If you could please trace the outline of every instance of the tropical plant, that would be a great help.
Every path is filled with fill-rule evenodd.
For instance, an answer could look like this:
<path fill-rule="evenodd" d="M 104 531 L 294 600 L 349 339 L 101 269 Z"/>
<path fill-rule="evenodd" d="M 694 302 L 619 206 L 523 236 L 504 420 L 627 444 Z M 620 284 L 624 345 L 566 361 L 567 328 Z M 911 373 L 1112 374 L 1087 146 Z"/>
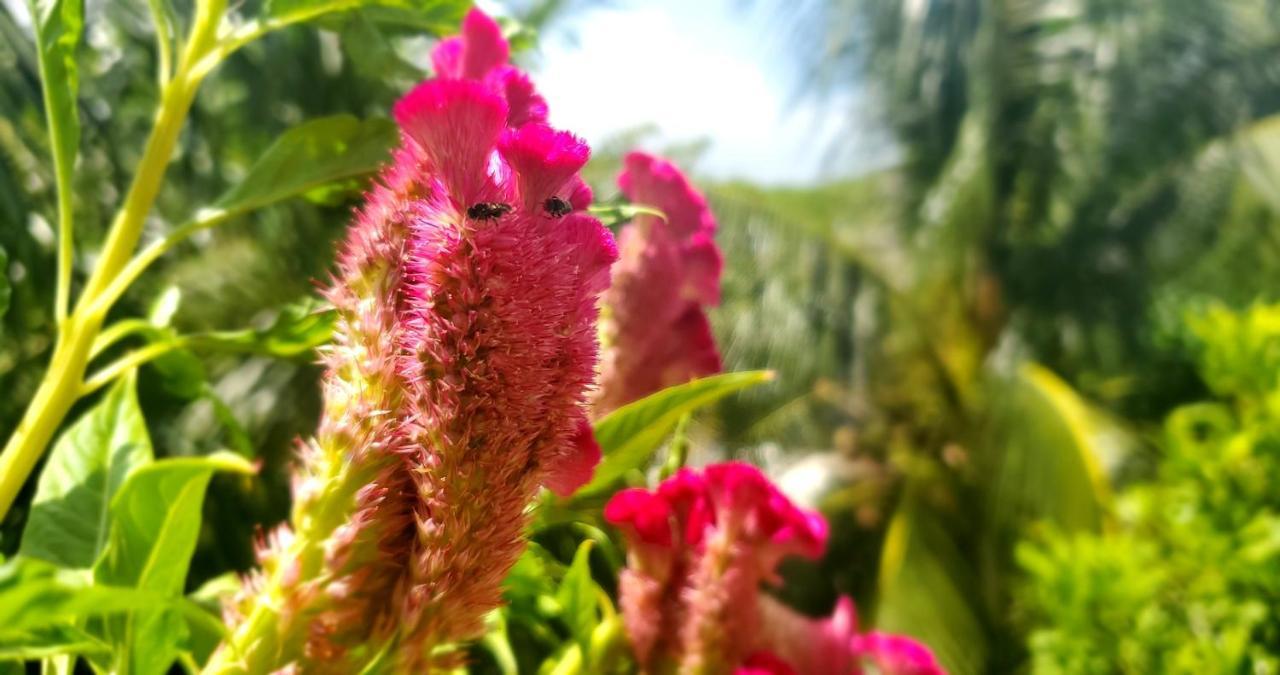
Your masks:
<path fill-rule="evenodd" d="M 1276 498 L 1264 477 L 1278 470 L 1276 390 L 1280 380 L 1276 349 L 1280 342 L 1280 307 L 1258 304 L 1238 313 L 1219 305 L 1190 314 L 1186 319 L 1202 377 L 1213 393 L 1213 399 L 1178 407 L 1166 420 L 1160 444 L 1161 454 L 1152 477 L 1129 486 L 1119 495 L 1118 526 L 1098 534 L 1068 534 L 1050 528 L 1019 547 L 1018 558 L 1030 575 L 1022 595 L 1032 630 L 1029 645 L 1037 673 L 1142 673 L 1266 672 L 1279 666 L 1280 617 L 1269 600 L 1279 593 L 1273 571 L 1278 561 Z"/>

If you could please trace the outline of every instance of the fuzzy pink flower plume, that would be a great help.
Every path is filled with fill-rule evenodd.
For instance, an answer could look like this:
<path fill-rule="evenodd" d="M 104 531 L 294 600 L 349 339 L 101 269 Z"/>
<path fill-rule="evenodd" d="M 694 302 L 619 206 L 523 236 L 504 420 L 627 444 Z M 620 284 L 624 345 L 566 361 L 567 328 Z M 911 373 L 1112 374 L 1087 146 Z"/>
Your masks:
<path fill-rule="evenodd" d="M 606 506 L 605 519 L 623 530 L 628 544 L 628 565 L 619 579 L 620 602 L 632 648 L 643 673 L 767 675 L 861 675 L 864 664 L 875 664 L 885 675 L 943 675 L 927 649 L 907 638 L 876 633 L 859 634 L 852 602 L 843 598 L 831 619 L 817 620 L 802 616 L 761 591 L 762 583 L 778 583 L 776 568 L 784 556 L 822 557 L 828 530 L 822 515 L 797 508 L 756 468 L 739 462 L 707 466 L 701 473 L 684 468 L 652 491 L 635 487 L 617 493 Z"/>
<path fill-rule="evenodd" d="M 670 161 L 635 151 L 627 156 L 617 183 L 630 201 L 660 209 L 667 219 L 645 214 L 637 217 L 619 234 L 621 258 L 614 271 L 613 283 L 605 298 L 602 320 L 603 361 L 600 383 L 593 412 L 597 417 L 664 388 L 721 371 L 721 360 L 706 315 L 706 308 L 719 303 L 723 259 L 713 239 L 717 225 L 705 199 Z"/>
<path fill-rule="evenodd" d="M 482 633 L 484 615 L 501 603 L 501 581 L 522 550 L 527 506 L 542 485 L 564 494 L 588 480 L 599 455 L 586 419 L 586 398 L 597 364 L 597 302 L 617 253 L 612 237 L 598 221 L 573 209 L 584 205 L 580 171 L 589 154 L 582 140 L 545 126 L 545 105 L 522 73 L 506 64 L 507 46 L 491 18 L 472 10 L 459 37 L 440 42 L 433 55 L 438 77 L 419 86 L 394 106 L 403 142 L 358 213 L 339 256 L 338 271 L 326 294 L 340 316 L 323 383 L 325 408 L 317 434 L 300 455 L 291 525 L 270 537 L 261 554 L 262 569 L 232 611 L 236 629 L 206 671 L 262 673 L 288 668 L 307 673 L 355 673 L 381 652 L 396 672 L 422 672 L 459 665 L 460 653 L 450 647 Z"/>

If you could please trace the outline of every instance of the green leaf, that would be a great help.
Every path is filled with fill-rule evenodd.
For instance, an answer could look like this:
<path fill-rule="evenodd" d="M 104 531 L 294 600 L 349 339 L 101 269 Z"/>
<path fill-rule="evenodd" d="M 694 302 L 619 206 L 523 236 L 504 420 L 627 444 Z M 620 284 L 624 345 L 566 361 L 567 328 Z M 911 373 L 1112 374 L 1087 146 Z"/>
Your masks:
<path fill-rule="evenodd" d="M 19 552 L 23 555 L 56 563 L 71 568 L 90 568 L 98 558 L 108 542 L 110 504 L 130 474 L 153 459 L 153 451 L 136 395 L 135 377 L 130 375 L 120 379 L 96 406 L 83 415 L 58 439 L 39 478 L 30 516 L 24 531 Z"/>
<path fill-rule="evenodd" d="M 456 29 L 458 21 L 470 3 L 459 0 L 270 0 L 266 4 L 266 14 L 273 19 L 290 23 L 315 19 L 332 13 L 356 10 L 372 14 L 389 14 L 395 22 L 421 29 L 434 29 L 435 34 L 442 34 Z"/>
<path fill-rule="evenodd" d="M 88 654 L 102 655 L 110 653 L 110 645 L 82 630 L 71 625 L 55 625 L 26 632 L 16 632 L 0 631 L 0 661 L 15 660 L 34 660 L 69 654 L 83 655 Z"/>
<path fill-rule="evenodd" d="M 643 466 L 675 427 L 683 415 L 714 402 L 734 392 L 770 381 L 775 377 L 772 371 L 746 371 L 711 376 L 668 388 L 615 410 L 594 425 L 594 432 L 602 450 L 603 458 L 590 482 L 575 493 L 574 498 L 606 490 L 626 472 Z"/>
<path fill-rule="evenodd" d="M 589 650 L 592 632 L 597 624 L 597 599 L 599 591 L 591 576 L 590 563 L 590 555 L 593 545 L 592 540 L 585 540 L 579 545 L 572 562 L 558 588 L 556 599 L 561 608 L 561 617 L 570 630 L 571 635 L 585 654 Z"/>
<path fill-rule="evenodd" d="M 494 662 L 499 672 L 503 675 L 518 675 L 519 671 L 518 662 L 511 644 L 506 620 L 503 609 L 491 611 L 486 617 L 486 631 L 480 642 L 480 646 L 487 650 Z"/>
<path fill-rule="evenodd" d="M 249 329 L 237 331 L 221 331 L 190 336 L 192 346 L 201 349 L 265 355 L 280 358 L 311 358 L 314 349 L 328 342 L 331 337 L 336 315 L 332 309 L 313 301 L 305 301 L 284 306 L 271 325 L 261 330 Z"/>
<path fill-rule="evenodd" d="M 111 504 L 112 527 L 106 555 L 93 570 L 98 582 L 155 591 L 165 595 L 175 595 L 181 593 L 201 522 L 201 506 L 207 485 L 215 470 L 251 474 L 254 468 L 242 458 L 227 452 L 217 452 L 207 456 L 175 458 L 155 462 L 133 472 Z"/>
<path fill-rule="evenodd" d="M 388 158 L 390 151 L 398 141 L 398 130 L 391 120 L 377 118 L 362 121 L 350 115 L 337 115 L 309 121 L 287 131 L 270 146 L 250 169 L 242 182 L 219 199 L 210 213 L 196 214 L 199 220 L 242 213 L 286 199 L 330 183 L 374 173 Z"/>
<path fill-rule="evenodd" d="M 666 221 L 666 216 L 660 209 L 640 204 L 621 203 L 617 204 L 605 204 L 593 205 L 587 211 L 599 220 L 607 227 L 613 229 L 641 215 L 651 215 Z"/>
<path fill-rule="evenodd" d="M 1110 491 L 1101 458 L 1117 454 L 1127 437 L 1087 404 L 1071 387 L 1042 366 L 1025 363 L 1012 379 L 998 383 L 979 461 L 985 477 L 988 511 L 995 527 L 1018 526 L 1043 518 L 1068 531 L 1095 531 L 1100 527 Z"/>
<path fill-rule="evenodd" d="M 947 672 L 953 675 L 975 675 L 986 672 L 987 640 L 971 598 L 965 594 L 965 589 L 973 587 L 966 562 L 945 528 L 930 511 L 918 502 L 909 487 L 888 528 L 882 550 L 876 612 L 876 629 L 906 635 L 921 641 L 933 651 Z"/>
<path fill-rule="evenodd" d="M 89 576 L 82 571 L 65 570 L 43 560 L 19 556 L 0 566 L 0 636 L 36 631 L 86 618 L 163 605 L 164 599 L 150 593 L 139 592 L 133 589 L 91 584 Z"/>
<path fill-rule="evenodd" d="M 78 88 L 78 70 L 76 55 L 84 27 L 83 0 L 28 0 L 35 29 L 37 53 L 58 189 L 61 195 L 71 189 L 71 178 L 79 145 L 80 129 L 76 104 Z"/>
<path fill-rule="evenodd" d="M 214 471 L 252 472 L 252 466 L 235 454 L 220 452 L 208 456 L 170 459 L 153 463 L 135 472 L 124 485 L 111 505 L 112 529 L 107 552 L 93 571 L 98 582 L 147 590 L 165 597 L 180 598 L 200 528 L 202 503 L 208 483 Z M 107 637 L 118 646 L 117 663 L 123 671 L 134 673 L 165 673 L 178 653 L 178 645 L 188 637 L 187 624 L 177 612 L 169 610 L 135 612 L 129 617 L 111 622 L 106 629 Z"/>

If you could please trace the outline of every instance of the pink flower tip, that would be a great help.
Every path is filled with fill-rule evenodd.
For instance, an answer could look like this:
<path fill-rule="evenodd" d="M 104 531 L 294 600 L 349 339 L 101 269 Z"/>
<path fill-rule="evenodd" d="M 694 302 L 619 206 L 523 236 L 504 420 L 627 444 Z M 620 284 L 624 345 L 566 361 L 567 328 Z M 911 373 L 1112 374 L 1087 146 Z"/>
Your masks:
<path fill-rule="evenodd" d="M 570 447 L 567 452 L 552 462 L 548 468 L 545 484 L 552 492 L 561 497 L 568 497 L 579 488 L 589 482 L 602 455 L 600 447 L 594 436 L 590 423 L 584 418 L 579 421 Z"/>
<path fill-rule="evenodd" d="M 480 79 L 491 70 L 507 62 L 509 55 L 509 46 L 502 34 L 501 27 L 490 17 L 478 9 L 472 8 L 463 20 L 460 35 L 442 40 L 436 46 L 431 56 L 437 77 L 457 79 Z"/>
<path fill-rule="evenodd" d="M 673 544 L 670 520 L 671 509 L 667 501 L 643 488 L 629 488 L 620 491 L 611 498 L 604 509 L 604 519 L 610 524 L 628 530 L 630 534 L 640 541 L 669 548 Z"/>
<path fill-rule="evenodd" d="M 485 180 L 490 154 L 505 125 L 507 106 L 504 100 L 480 84 L 462 80 L 430 80 L 416 87 L 395 104 L 392 113 L 405 135 L 411 139 L 449 186 L 459 193 L 454 196 L 464 200 L 474 197 L 473 193 Z"/>
<path fill-rule="evenodd" d="M 908 637 L 873 631 L 865 634 L 856 636 L 853 640 L 853 650 L 878 667 L 878 672 L 886 675 L 947 675 L 928 647 Z"/>

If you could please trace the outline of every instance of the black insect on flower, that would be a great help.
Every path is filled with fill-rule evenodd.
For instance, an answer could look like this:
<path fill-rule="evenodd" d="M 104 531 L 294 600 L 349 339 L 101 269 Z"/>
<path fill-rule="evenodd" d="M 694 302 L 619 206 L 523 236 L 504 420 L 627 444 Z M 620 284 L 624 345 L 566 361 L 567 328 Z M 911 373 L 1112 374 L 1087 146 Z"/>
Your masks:
<path fill-rule="evenodd" d="M 494 202 L 480 202 L 470 206 L 467 210 L 467 217 L 474 220 L 494 220 L 512 211 L 513 207 L 509 204 Z"/>
<path fill-rule="evenodd" d="M 562 217 L 570 213 L 573 209 L 572 205 L 565 200 L 557 196 L 550 196 L 544 203 L 544 209 L 551 217 Z"/>

